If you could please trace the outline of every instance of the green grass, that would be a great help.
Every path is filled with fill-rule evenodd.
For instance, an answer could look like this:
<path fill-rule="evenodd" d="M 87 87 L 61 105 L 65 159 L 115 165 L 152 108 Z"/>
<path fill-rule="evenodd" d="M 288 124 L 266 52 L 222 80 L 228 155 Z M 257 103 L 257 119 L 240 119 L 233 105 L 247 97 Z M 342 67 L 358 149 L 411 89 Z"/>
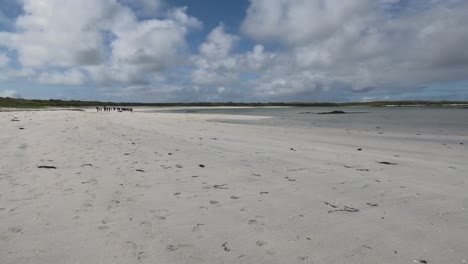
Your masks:
<path fill-rule="evenodd" d="M 304 102 L 286 103 L 282 102 L 254 103 L 222 102 L 216 102 L 210 103 L 206 102 L 192 103 L 143 103 L 121 102 L 82 101 L 72 100 L 69 101 L 52 99 L 48 100 L 36 100 L 24 99 L 6 98 L 0 97 L 0 107 L 7 108 L 31 108 L 62 107 L 85 107 L 108 106 L 141 106 L 164 107 L 187 106 L 200 106 L 204 107 L 221 106 L 291 106 L 324 107 L 357 106 L 361 106 L 382 107 L 391 105 L 398 106 L 413 106 L 417 105 L 430 106 L 445 106 L 455 104 L 462 104 L 468 107 L 468 102 L 460 101 L 386 101 L 364 102 L 333 103 L 325 102 Z"/>

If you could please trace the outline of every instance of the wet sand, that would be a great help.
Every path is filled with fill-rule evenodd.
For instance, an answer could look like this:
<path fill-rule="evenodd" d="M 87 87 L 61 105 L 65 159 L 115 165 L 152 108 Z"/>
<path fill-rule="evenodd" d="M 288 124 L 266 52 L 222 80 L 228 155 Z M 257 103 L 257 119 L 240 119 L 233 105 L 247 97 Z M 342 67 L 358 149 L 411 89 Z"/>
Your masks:
<path fill-rule="evenodd" d="M 384 127 L 363 131 L 353 128 L 268 126 L 267 117 L 135 112 L 131 113 L 110 112 L 32 111 L 32 112 L 0 112 L 0 263 L 285 263 L 466 263 L 468 258 L 468 133 L 463 132 L 447 135 L 432 133 L 416 135 L 410 130 L 387 131 Z"/>

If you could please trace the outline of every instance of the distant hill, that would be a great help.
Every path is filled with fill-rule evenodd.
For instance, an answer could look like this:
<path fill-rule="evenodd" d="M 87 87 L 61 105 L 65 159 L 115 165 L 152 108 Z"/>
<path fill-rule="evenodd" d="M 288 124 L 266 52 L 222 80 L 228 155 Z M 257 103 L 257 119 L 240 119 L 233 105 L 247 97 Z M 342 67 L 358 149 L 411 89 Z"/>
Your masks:
<path fill-rule="evenodd" d="M 319 107 L 361 106 L 381 107 L 390 106 L 468 106 L 468 102 L 464 101 L 384 101 L 362 102 L 333 103 L 327 102 L 275 102 L 261 103 L 219 102 L 203 102 L 181 103 L 147 103 L 125 102 L 101 102 L 97 101 L 61 100 L 52 99 L 48 100 L 22 99 L 0 97 L 0 107 L 7 108 L 33 108 L 56 107 L 84 107 L 107 106 L 140 106 L 163 107 L 190 106 L 212 107 L 217 106 L 286 106 Z"/>

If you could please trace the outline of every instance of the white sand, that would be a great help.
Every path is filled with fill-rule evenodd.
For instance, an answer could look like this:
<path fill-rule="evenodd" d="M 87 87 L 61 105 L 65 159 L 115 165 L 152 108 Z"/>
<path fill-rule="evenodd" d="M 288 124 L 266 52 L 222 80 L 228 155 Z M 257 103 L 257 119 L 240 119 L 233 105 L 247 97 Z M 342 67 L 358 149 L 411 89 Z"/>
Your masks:
<path fill-rule="evenodd" d="M 424 260 L 428 263 L 466 263 L 468 257 L 468 137 L 425 135 L 418 141 L 402 133 L 382 135 L 328 128 L 289 128 L 210 122 L 206 119 L 256 118 L 189 114 L 107 113 L 57 111 L 53 112 L 0 112 L 0 263 L 87 263 L 328 263 L 412 263 Z M 40 169 L 39 165 L 57 166 L 57 169 Z M 377 164 L 382 161 L 392 162 L 398 165 Z M 9 121 L 16 116 L 20 121 Z"/>

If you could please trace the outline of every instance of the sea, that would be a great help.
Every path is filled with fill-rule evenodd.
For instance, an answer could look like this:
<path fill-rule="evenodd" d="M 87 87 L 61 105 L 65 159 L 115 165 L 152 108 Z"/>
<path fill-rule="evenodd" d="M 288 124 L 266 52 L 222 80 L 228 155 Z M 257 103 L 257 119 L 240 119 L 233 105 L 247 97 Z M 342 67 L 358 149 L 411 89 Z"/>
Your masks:
<path fill-rule="evenodd" d="M 193 107 L 170 109 L 153 109 L 152 112 L 166 112 L 186 114 L 212 114 L 217 116 L 211 120 L 216 122 L 235 123 L 284 127 L 300 127 L 307 128 L 322 127 L 346 129 L 361 130 L 379 129 L 397 132 L 409 132 L 419 134 L 429 133 L 434 134 L 464 136 L 468 137 L 468 108 L 458 107 L 429 107 L 425 106 L 421 107 L 416 106 L 390 107 L 362 107 L 351 107 L 243 107 L 225 108 L 209 107 L 205 108 Z M 265 116 L 269 118 L 257 120 L 248 119 L 244 120 L 238 118 L 234 119 L 229 119 L 229 115 Z M 321 114 L 334 111 L 341 111 L 346 112 L 343 114 Z M 220 119 L 217 115 L 228 115 Z"/>

